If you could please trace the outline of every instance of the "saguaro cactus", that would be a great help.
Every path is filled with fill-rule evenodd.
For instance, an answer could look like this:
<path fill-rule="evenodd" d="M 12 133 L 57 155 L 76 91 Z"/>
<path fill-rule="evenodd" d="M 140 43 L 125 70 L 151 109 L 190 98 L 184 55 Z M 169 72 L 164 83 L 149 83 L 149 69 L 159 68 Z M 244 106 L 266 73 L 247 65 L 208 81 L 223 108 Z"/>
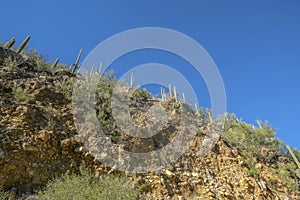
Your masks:
<path fill-rule="evenodd" d="M 208 118 L 210 123 L 214 122 L 213 121 L 212 115 L 211 114 L 211 110 L 210 109 L 206 109 L 206 114 Z"/>
<path fill-rule="evenodd" d="M 173 94 L 174 92 L 174 96 L 176 103 L 178 101 L 177 90 L 176 92 L 176 87 L 174 85 L 173 89 L 174 87 L 174 91 Z"/>
<path fill-rule="evenodd" d="M 186 98 L 184 93 L 182 93 L 182 99 L 185 104 L 186 102 Z"/>
<path fill-rule="evenodd" d="M 78 64 L 81 57 L 82 51 L 82 49 L 80 49 L 79 53 L 75 62 L 73 65 L 73 70 L 71 67 L 72 73 L 75 73 L 78 68 L 79 70 L 79 64 Z"/>
<path fill-rule="evenodd" d="M 8 42 L 4 44 L 4 48 L 7 48 L 8 49 L 12 47 L 15 42 L 15 38 L 11 38 Z"/>
<path fill-rule="evenodd" d="M 98 72 L 100 74 L 102 74 L 102 63 L 101 61 Z"/>
<path fill-rule="evenodd" d="M 22 42 L 17 51 L 17 53 L 21 53 L 24 49 L 29 41 L 31 37 L 29 36 L 27 36 L 23 42 Z"/>
<path fill-rule="evenodd" d="M 262 122 L 259 120 L 256 121 L 260 129 L 263 129 Z"/>
<path fill-rule="evenodd" d="M 52 68 L 56 68 L 57 65 L 59 61 L 59 58 L 57 58 L 54 63 L 53 62 Z"/>
<path fill-rule="evenodd" d="M 199 108 L 197 103 L 194 104 L 195 109 L 197 116 L 199 113 Z"/>
<path fill-rule="evenodd" d="M 288 150 L 295 162 L 299 169 L 300 169 L 300 163 L 295 155 L 292 150 L 290 146 L 288 145 L 286 146 Z"/>
<path fill-rule="evenodd" d="M 161 95 L 162 101 L 166 101 L 167 99 L 166 93 L 165 92 L 163 88 L 161 86 Z"/>
<path fill-rule="evenodd" d="M 134 81 L 133 72 L 131 75 L 130 84 L 130 88 L 133 88 L 134 86 Z"/>
<path fill-rule="evenodd" d="M 171 101 L 173 95 L 172 94 L 172 86 L 173 85 L 169 84 L 169 97 Z"/>

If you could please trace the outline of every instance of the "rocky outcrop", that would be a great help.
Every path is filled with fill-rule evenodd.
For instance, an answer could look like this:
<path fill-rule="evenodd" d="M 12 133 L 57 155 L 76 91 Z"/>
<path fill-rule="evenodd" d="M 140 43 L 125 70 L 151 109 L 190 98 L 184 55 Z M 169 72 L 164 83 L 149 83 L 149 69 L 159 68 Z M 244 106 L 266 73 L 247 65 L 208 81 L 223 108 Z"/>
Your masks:
<path fill-rule="evenodd" d="M 0 66 L 2 66 L 8 63 L 9 62 L 20 68 L 24 67 L 28 67 L 32 69 L 31 70 L 35 69 L 34 63 L 33 63 L 27 55 L 18 53 L 14 51 L 0 46 Z"/>
<path fill-rule="evenodd" d="M 42 72 L 21 70 L 11 72 L 0 69 L 0 185 L 12 193 L 16 198 L 40 191 L 50 180 L 62 176 L 66 173 L 73 173 L 78 171 L 81 164 L 90 168 L 98 174 L 110 172 L 116 174 L 122 174 L 122 172 L 114 171 L 97 160 L 87 151 L 83 148 L 82 139 L 78 138 L 73 119 L 71 100 L 55 85 L 61 80 L 74 78 L 72 74 L 64 73 L 49 74 Z M 287 189 L 280 179 L 272 177 L 276 184 L 269 181 L 271 176 L 269 163 L 257 162 L 254 167 L 259 169 L 259 178 L 252 177 L 241 156 L 239 150 L 231 147 L 221 138 L 205 158 L 200 155 L 203 140 L 209 129 L 203 122 L 198 133 L 193 141 L 189 150 L 170 166 L 162 170 L 161 174 L 150 173 L 137 175 L 136 183 L 143 185 L 144 196 L 159 199 L 171 198 L 176 199 L 187 199 L 191 198 L 208 199 L 277 199 L 300 198 Z M 107 135 L 112 138 L 116 144 L 122 144 L 126 150 L 137 152 L 144 152 L 148 150 L 160 148 L 171 139 L 178 129 L 178 124 L 168 124 L 162 131 L 160 136 L 149 140 L 143 140 L 129 137 L 116 127 L 107 128 Z M 150 117 L 142 110 L 157 102 L 138 99 L 132 105 L 131 114 L 137 124 L 144 125 Z M 24 88 L 29 86 L 29 92 L 34 94 L 34 98 L 17 102 L 13 88 L 18 87 Z M 24 58 L 2 48 L 0 56 L 2 60 L 9 55 L 15 56 L 14 59 L 24 62 Z M 276 169 L 277 162 L 291 162 L 290 158 L 283 155 L 276 155 L 281 159 L 274 161 Z M 176 117 L 176 112 L 166 103 L 166 107 L 170 110 L 171 116 Z M 272 153 L 265 149 L 261 149 L 265 154 Z"/>

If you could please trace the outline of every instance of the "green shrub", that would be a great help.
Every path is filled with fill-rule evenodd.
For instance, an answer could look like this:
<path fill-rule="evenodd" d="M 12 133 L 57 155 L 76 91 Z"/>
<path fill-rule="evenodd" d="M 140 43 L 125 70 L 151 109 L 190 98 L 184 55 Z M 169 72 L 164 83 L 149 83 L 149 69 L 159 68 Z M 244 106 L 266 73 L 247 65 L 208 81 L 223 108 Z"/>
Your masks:
<path fill-rule="evenodd" d="M 223 134 L 223 136 L 228 143 L 232 146 L 251 153 L 258 158 L 262 157 L 260 151 L 263 146 L 273 151 L 278 151 L 280 142 L 274 139 L 275 132 L 273 128 L 269 124 L 265 123 L 264 125 L 259 125 L 262 127 L 257 128 L 252 125 L 236 119 L 235 116 L 231 116 L 230 120 L 226 120 L 225 127 Z"/>
<path fill-rule="evenodd" d="M 64 78 L 66 79 L 58 80 L 55 84 L 56 89 L 64 94 L 67 99 L 71 101 L 72 97 L 73 87 L 74 87 L 75 79 L 73 78 L 69 78 L 71 79 Z"/>
<path fill-rule="evenodd" d="M 15 72 L 19 70 L 17 61 L 15 60 L 11 57 L 8 57 L 4 59 L 3 68 L 10 72 Z"/>
<path fill-rule="evenodd" d="M 0 186 L 0 200 L 6 200 L 8 197 L 8 192 L 5 192 Z"/>
<path fill-rule="evenodd" d="M 30 87 L 29 85 L 25 85 L 25 87 L 18 86 L 14 85 L 12 89 L 12 93 L 15 99 L 15 100 L 17 103 L 28 102 L 29 100 L 33 100 L 35 98 L 35 94 L 30 91 Z"/>
<path fill-rule="evenodd" d="M 125 199 L 123 200 L 137 199 L 139 191 L 138 189 L 134 189 L 133 184 L 128 178 L 124 177 L 113 177 L 112 175 L 108 175 L 97 178 L 90 172 L 86 170 L 81 169 L 81 175 L 71 175 L 67 176 L 63 179 L 58 179 L 54 181 L 49 183 L 45 191 L 40 195 L 40 199 L 55 200 L 74 200 L 72 199 L 81 200 L 112 200 Z"/>
<path fill-rule="evenodd" d="M 58 63 L 56 67 L 56 69 L 67 70 L 69 69 L 67 68 L 69 68 L 67 64 L 64 64 Z"/>
<path fill-rule="evenodd" d="M 132 97 L 139 98 L 150 98 L 151 96 L 151 95 L 145 88 L 141 89 L 143 88 L 134 88 L 136 89 L 132 89 Z"/>
<path fill-rule="evenodd" d="M 39 53 L 38 52 L 36 49 L 30 48 L 26 48 L 25 54 L 36 64 L 38 70 L 50 70 L 51 68 L 51 64 L 48 60 L 48 58 Z"/>
<path fill-rule="evenodd" d="M 46 129 L 49 130 L 53 130 L 55 129 L 56 123 L 55 122 L 60 120 L 61 116 L 61 114 L 60 110 L 55 108 L 51 106 L 47 106 L 43 108 L 44 112 L 44 116 L 47 120 L 47 125 Z"/>
<path fill-rule="evenodd" d="M 242 121 L 237 119 L 235 115 L 231 115 L 230 119 L 226 120 L 225 125 L 225 129 L 222 135 L 227 142 L 233 147 L 238 148 L 245 163 L 249 169 L 249 172 L 252 176 L 257 177 L 259 176 L 259 172 L 255 168 L 255 164 L 258 160 L 262 160 L 267 161 L 272 159 L 267 157 L 261 154 L 262 147 L 269 149 L 271 151 L 278 152 L 280 145 L 280 141 L 274 139 L 275 132 L 271 126 L 266 123 L 262 125 L 259 121 L 259 127 L 255 127 Z"/>
<path fill-rule="evenodd" d="M 233 147 L 239 149 L 240 154 L 244 162 L 247 166 L 249 170 L 250 175 L 254 177 L 259 178 L 261 172 L 255 168 L 255 163 L 260 161 L 267 162 L 275 162 L 273 155 L 282 155 L 290 157 L 291 161 L 292 161 L 292 158 L 287 151 L 286 144 L 280 140 L 274 138 L 275 132 L 273 128 L 269 125 L 267 123 L 263 124 L 259 121 L 258 122 L 259 127 L 255 127 L 242 121 L 237 119 L 235 115 L 231 115 L 230 119 L 227 119 L 225 125 L 225 129 L 222 135 L 227 142 Z M 280 179 L 288 189 L 290 191 L 299 194 L 298 172 L 296 164 L 292 162 L 287 163 L 282 163 L 276 162 L 277 166 L 275 169 L 269 168 L 270 172 L 276 177 Z M 273 154 L 267 155 L 262 155 L 261 151 L 262 147 L 268 149 Z M 299 155 L 299 151 L 293 150 L 297 158 Z M 272 179 L 267 180 L 272 184 L 276 181 Z"/>
<path fill-rule="evenodd" d="M 298 195 L 300 194 L 299 188 L 300 188 L 299 182 L 297 181 L 298 179 L 296 172 L 297 172 L 297 166 L 293 163 L 288 163 L 284 164 L 280 163 L 278 167 L 278 169 L 272 169 L 271 172 L 272 173 L 283 182 L 286 187 L 288 188 L 289 192 L 292 192 Z"/>
<path fill-rule="evenodd" d="M 116 84 L 116 78 L 114 74 L 114 72 L 107 72 L 100 77 L 99 80 L 96 90 L 96 109 L 97 117 L 101 126 L 108 132 L 112 132 L 114 129 L 114 120 L 112 115 L 111 102 L 111 101 L 113 90 Z"/>

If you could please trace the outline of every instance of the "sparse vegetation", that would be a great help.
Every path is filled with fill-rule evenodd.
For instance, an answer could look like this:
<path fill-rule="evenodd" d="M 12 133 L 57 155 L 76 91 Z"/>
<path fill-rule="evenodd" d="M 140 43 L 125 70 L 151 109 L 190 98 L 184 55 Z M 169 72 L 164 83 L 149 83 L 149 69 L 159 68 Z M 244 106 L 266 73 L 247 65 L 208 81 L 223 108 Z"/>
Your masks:
<path fill-rule="evenodd" d="M 0 200 L 6 200 L 8 197 L 8 192 L 5 192 L 0 186 Z"/>
<path fill-rule="evenodd" d="M 68 65 L 67 64 L 63 64 L 59 63 L 58 65 L 57 63 L 56 69 L 68 69 Z"/>
<path fill-rule="evenodd" d="M 150 98 L 151 96 L 151 95 L 145 88 L 141 89 L 143 88 L 134 88 L 136 89 L 132 89 L 132 97 L 139 98 Z"/>
<path fill-rule="evenodd" d="M 56 119 L 61 117 L 61 112 L 57 109 L 53 107 L 49 106 L 48 106 L 44 108 L 45 117 L 47 120 L 47 125 L 46 129 L 49 130 L 53 130 L 55 126 L 55 123 Z"/>
<path fill-rule="evenodd" d="M 96 109 L 97 117 L 102 127 L 106 127 L 104 128 L 109 132 L 113 130 L 114 126 L 114 122 L 113 118 L 111 114 L 111 99 L 112 93 L 116 83 L 116 78 L 113 72 L 108 72 L 101 76 L 98 83 L 96 91 L 96 100 L 97 104 L 96 105 Z"/>
<path fill-rule="evenodd" d="M 278 167 L 279 168 L 273 169 L 271 167 L 270 171 L 291 191 L 289 192 L 294 192 L 295 194 L 300 195 L 299 186 L 299 177 L 297 178 L 296 172 L 297 168 L 295 164 L 293 163 L 288 163 L 284 164 L 279 162 Z"/>
<path fill-rule="evenodd" d="M 28 55 L 35 64 L 36 65 L 38 70 L 50 70 L 51 68 L 51 64 L 46 56 L 41 55 L 43 54 L 37 53 L 39 52 L 35 49 L 31 48 L 26 48 L 26 55 Z"/>
<path fill-rule="evenodd" d="M 123 177 L 115 177 L 111 175 L 99 176 L 101 177 L 97 178 L 91 172 L 86 169 L 81 168 L 81 175 L 68 175 L 62 179 L 59 178 L 49 183 L 44 193 L 40 195 L 41 200 L 73 199 L 84 200 L 109 200 L 114 199 L 119 200 L 124 199 L 128 200 L 132 199 L 136 199 L 139 193 L 138 189 L 134 188 L 133 182 L 129 178 Z"/>
<path fill-rule="evenodd" d="M 75 79 L 73 78 L 65 79 L 67 78 L 60 80 L 58 80 L 55 84 L 55 85 L 57 89 L 58 90 L 64 94 L 67 99 L 71 101 L 72 97 L 72 93 L 75 81 Z"/>
<path fill-rule="evenodd" d="M 249 170 L 249 173 L 256 178 L 260 178 L 260 171 L 255 168 L 255 164 L 259 162 L 265 163 L 276 164 L 277 168 L 274 169 L 270 166 L 270 172 L 278 178 L 293 192 L 300 195 L 299 191 L 300 185 L 299 181 L 292 182 L 289 180 L 300 180 L 300 176 L 297 176 L 298 172 L 296 162 L 282 163 L 278 161 L 278 156 L 288 156 L 292 162 L 293 158 L 292 155 L 288 153 L 286 146 L 281 140 L 275 138 L 275 130 L 267 123 L 262 124 L 259 120 L 258 123 L 258 127 L 246 123 L 241 120 L 237 119 L 233 113 L 230 118 L 226 120 L 225 129 L 222 135 L 227 142 L 233 147 L 239 150 L 242 157 Z M 295 154 L 299 156 L 299 151 L 294 150 Z M 268 181 L 274 182 L 274 180 L 270 180 Z"/>
<path fill-rule="evenodd" d="M 30 86 L 28 85 L 23 86 L 25 87 L 19 86 L 17 86 L 16 83 L 12 89 L 12 92 L 16 102 L 19 104 L 23 102 L 27 102 L 34 99 L 35 97 L 35 93 L 30 90 Z"/>
<path fill-rule="evenodd" d="M 268 173 L 267 180 L 269 186 L 283 185 L 288 193 L 300 195 L 300 170 L 297 166 L 300 159 L 300 153 L 297 149 L 292 150 L 286 147 L 285 143 L 275 137 L 276 130 L 268 123 L 263 123 L 257 120 L 257 126 L 252 125 L 242 121 L 233 114 L 228 118 L 227 114 L 224 130 L 221 138 L 231 147 L 235 149 L 239 154 L 238 159 L 242 158 L 243 167 L 246 166 L 246 176 L 254 180 L 260 180 L 264 178 L 263 173 Z M 111 175 L 103 176 L 97 178 L 90 171 L 82 169 L 80 175 L 69 175 L 62 179 L 60 178 L 50 182 L 44 192 L 40 195 L 41 199 L 137 199 L 139 193 L 139 189 L 134 188 L 131 180 L 127 177 L 116 177 Z M 115 122 L 112 112 L 111 104 L 113 91 L 117 83 L 116 77 L 113 72 L 102 74 L 100 70 L 95 72 L 91 70 L 90 76 L 94 75 L 98 82 L 96 90 L 96 94 L 92 94 L 95 105 L 97 117 L 106 135 L 111 136 L 116 144 L 120 133 Z M 65 109 L 61 108 L 58 101 L 63 98 L 57 98 L 58 100 L 55 104 L 36 105 L 40 113 L 42 124 L 35 123 L 41 125 L 34 128 L 40 128 L 52 131 L 54 136 L 54 132 L 64 130 L 66 135 L 56 137 L 50 144 L 60 149 L 59 142 L 61 138 L 74 136 L 71 131 L 73 125 L 71 120 L 68 121 L 68 129 L 59 125 L 65 123 L 64 119 L 66 115 Z M 52 73 L 46 78 L 51 80 L 48 84 L 50 88 L 55 82 L 55 89 L 49 91 L 53 92 L 61 97 L 62 92 L 68 101 L 64 101 L 63 106 L 69 107 L 76 78 L 72 76 L 67 76 L 63 75 L 64 78 L 58 80 Z M 145 89 L 137 88 L 133 88 L 134 82 L 132 77 L 130 88 L 126 83 L 124 87 L 128 89 L 130 98 L 134 99 L 133 103 L 135 106 L 131 111 L 140 121 L 144 120 L 135 111 L 139 109 L 147 112 L 146 106 L 152 106 L 151 101 L 146 102 L 148 98 L 152 98 L 151 94 Z M 12 96 L 17 104 L 22 104 L 26 105 L 29 101 L 35 99 L 35 93 L 26 81 L 20 82 L 12 80 L 10 85 L 16 84 L 7 91 L 12 91 L 8 96 Z M 180 110 L 180 103 L 174 86 L 174 93 L 170 84 L 169 96 L 163 92 L 164 99 L 159 103 L 166 108 L 175 112 L 168 112 L 170 113 L 178 114 Z M 38 70 L 54 70 L 50 62 L 43 56 L 33 49 L 28 49 L 26 53 L 35 64 Z M 196 116 L 203 121 L 201 129 L 206 130 L 206 125 L 214 122 L 209 109 L 205 109 L 199 110 L 196 105 Z M 4 71 L 15 72 L 19 70 L 16 61 L 9 57 L 4 59 Z M 74 73 L 80 65 L 79 63 L 80 53 L 73 67 Z M 7 193 L 0 189 L 0 200 L 7 198 Z M 59 64 L 54 69 L 66 69 L 70 70 L 67 65 Z M 258 163 L 264 165 L 265 169 L 261 169 L 256 166 Z M 10 73 L 20 76 L 23 73 Z M 1 94 L 5 94 L 6 90 L 2 89 Z M 153 185 L 148 182 L 149 186 L 148 191 Z M 203 136 L 205 132 L 201 133 L 196 136 Z M 31 75 L 40 72 L 35 70 Z M 168 129 L 172 135 L 173 129 Z M 44 98 L 42 96 L 38 103 Z M 72 146 L 71 151 L 76 148 Z M 31 141 L 34 143 L 34 136 Z M 64 151 L 67 155 L 70 152 Z M 61 155 L 53 150 L 54 153 Z M 28 135 L 32 132 L 29 130 Z M 143 106 L 138 107 L 138 104 Z"/>
<path fill-rule="evenodd" d="M 5 58 L 4 61 L 3 68 L 10 72 L 13 72 L 18 71 L 19 67 L 18 69 L 18 64 L 16 60 L 15 60 L 11 57 L 7 57 L 9 58 Z"/>

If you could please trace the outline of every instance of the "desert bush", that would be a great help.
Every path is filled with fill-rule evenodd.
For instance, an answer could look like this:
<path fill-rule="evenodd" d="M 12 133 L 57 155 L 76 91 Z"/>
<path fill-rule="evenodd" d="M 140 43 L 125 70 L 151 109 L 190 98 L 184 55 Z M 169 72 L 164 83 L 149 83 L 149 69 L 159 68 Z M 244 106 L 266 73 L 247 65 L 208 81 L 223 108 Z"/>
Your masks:
<path fill-rule="evenodd" d="M 116 78 L 114 74 L 114 72 L 109 72 L 102 75 L 99 80 L 96 91 L 96 109 L 97 117 L 99 121 L 101 126 L 104 127 L 107 132 L 109 132 L 113 131 L 114 127 L 114 120 L 112 115 L 111 104 L 112 93 L 114 88 L 116 84 Z"/>
<path fill-rule="evenodd" d="M 100 200 L 123 199 L 137 199 L 138 194 L 139 190 L 134 188 L 132 181 L 125 177 L 115 177 L 111 175 L 107 175 L 97 178 L 89 171 L 85 169 L 81 169 L 81 175 L 69 175 L 62 179 L 60 178 L 53 181 L 48 184 L 46 190 L 40 195 L 40 199 L 51 200 L 63 199 L 67 199 L 74 200 L 72 199 L 85 200 L 95 200 L 102 199 Z"/>
<path fill-rule="evenodd" d="M 300 188 L 299 177 L 297 177 L 297 167 L 294 163 L 290 163 L 282 164 L 284 163 L 279 163 L 278 169 L 271 169 L 271 173 L 273 174 L 282 181 L 283 184 L 288 188 L 289 192 L 292 192 L 298 195 L 300 195 Z"/>
<path fill-rule="evenodd" d="M 232 146 L 244 150 L 251 152 L 256 156 L 260 157 L 260 151 L 261 147 L 266 147 L 274 151 L 278 151 L 279 146 L 279 142 L 274 138 L 275 132 L 273 128 L 267 123 L 263 124 L 258 128 L 246 123 L 241 120 L 236 119 L 234 115 L 230 117 L 230 119 L 225 121 L 225 129 L 223 133 L 223 136 L 228 143 Z"/>
<path fill-rule="evenodd" d="M 35 94 L 30 91 L 30 87 L 29 85 L 25 85 L 25 87 L 18 86 L 15 84 L 12 89 L 12 93 L 14 97 L 16 102 L 18 103 L 27 102 L 34 99 L 35 98 Z"/>
<path fill-rule="evenodd" d="M 285 143 L 278 139 L 274 138 L 275 134 L 275 130 L 267 123 L 262 124 L 259 120 L 258 123 L 258 128 L 246 123 L 236 118 L 234 114 L 228 120 L 227 118 L 225 125 L 225 129 L 222 135 L 225 140 L 233 147 L 239 149 L 240 154 L 244 162 L 247 166 L 251 175 L 257 178 L 259 177 L 260 173 L 255 167 L 255 163 L 259 161 L 276 163 L 277 167 L 276 169 L 270 168 L 270 172 L 276 177 L 282 181 L 290 191 L 296 193 L 294 194 L 299 194 L 299 182 L 296 181 L 299 180 L 297 168 L 296 164 L 292 162 L 287 163 L 280 163 L 275 161 L 273 157 L 269 157 L 268 155 L 262 155 L 261 150 L 263 147 L 267 149 L 271 152 L 274 152 L 270 156 L 276 154 L 290 157 L 291 161 L 293 160 L 287 149 Z M 271 183 L 277 182 L 271 178 L 269 181 Z M 296 156 L 299 156 L 298 151 L 294 150 Z"/>
<path fill-rule="evenodd" d="M 55 108 L 51 106 L 47 106 L 43 108 L 44 112 L 44 117 L 46 118 L 47 124 L 46 128 L 47 130 L 51 130 L 55 129 L 56 125 L 55 121 L 59 121 L 59 118 L 61 118 L 61 114 L 60 110 Z"/>
<path fill-rule="evenodd" d="M 43 54 L 38 53 L 38 51 L 36 49 L 32 48 L 28 48 L 30 47 L 26 48 L 25 54 L 34 62 L 37 67 L 38 70 L 50 70 L 51 68 L 51 63 L 49 62 L 47 57 L 42 55 Z"/>
<path fill-rule="evenodd" d="M 8 57 L 4 59 L 3 68 L 10 72 L 15 72 L 19 70 L 17 61 L 11 57 Z"/>
<path fill-rule="evenodd" d="M 231 146 L 239 149 L 243 159 L 249 169 L 250 174 L 255 177 L 259 177 L 259 173 L 254 166 L 255 160 L 262 160 L 266 161 L 271 158 L 266 157 L 261 154 L 261 149 L 264 147 L 270 150 L 275 152 L 279 151 L 279 147 L 280 142 L 274 138 L 275 132 L 273 128 L 267 123 L 261 124 L 259 121 L 259 127 L 254 127 L 253 125 L 245 123 L 241 120 L 237 119 L 235 115 L 231 115 L 230 119 L 226 120 L 225 125 L 225 129 L 222 135 L 224 138 Z"/>
<path fill-rule="evenodd" d="M 146 90 L 148 89 L 142 88 L 144 89 L 140 88 L 135 88 L 130 91 L 132 91 L 131 93 L 132 97 L 137 98 L 150 98 L 151 96 L 151 94 Z"/>
<path fill-rule="evenodd" d="M 72 93 L 75 81 L 75 79 L 73 78 L 65 78 L 61 80 L 58 80 L 55 84 L 56 89 L 64 94 L 64 95 L 67 99 L 71 101 L 72 97 Z"/>
<path fill-rule="evenodd" d="M 68 69 L 69 68 L 67 64 L 63 64 L 59 63 L 58 65 L 57 63 L 56 69 Z"/>
<path fill-rule="evenodd" d="M 5 192 L 0 186 L 0 200 L 4 200 L 8 199 L 8 192 Z"/>
<path fill-rule="evenodd" d="M 105 73 L 99 77 L 99 81 L 96 90 L 96 96 L 95 94 L 96 100 L 96 111 L 98 119 L 101 125 L 107 132 L 111 132 L 113 131 L 115 127 L 115 123 L 114 119 L 112 115 L 112 110 L 111 105 L 113 90 L 114 90 L 116 85 L 120 86 L 121 87 L 128 88 L 128 97 L 134 100 L 146 100 L 147 98 L 151 98 L 151 94 L 145 89 L 143 89 L 139 87 L 135 88 L 131 88 L 125 83 L 121 80 L 118 80 L 121 82 L 117 82 L 117 80 L 113 71 L 110 71 Z"/>

